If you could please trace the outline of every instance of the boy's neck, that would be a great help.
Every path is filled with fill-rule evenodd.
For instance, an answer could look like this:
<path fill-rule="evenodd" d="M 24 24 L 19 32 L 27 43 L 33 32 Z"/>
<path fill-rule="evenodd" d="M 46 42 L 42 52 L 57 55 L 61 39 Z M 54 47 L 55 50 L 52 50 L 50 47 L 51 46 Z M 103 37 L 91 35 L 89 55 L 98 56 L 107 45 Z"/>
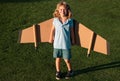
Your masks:
<path fill-rule="evenodd" d="M 63 20 L 67 20 L 67 18 L 68 17 L 64 16 L 60 18 Z"/>
<path fill-rule="evenodd" d="M 68 18 L 64 16 L 65 17 L 60 17 L 60 20 L 63 24 Z"/>

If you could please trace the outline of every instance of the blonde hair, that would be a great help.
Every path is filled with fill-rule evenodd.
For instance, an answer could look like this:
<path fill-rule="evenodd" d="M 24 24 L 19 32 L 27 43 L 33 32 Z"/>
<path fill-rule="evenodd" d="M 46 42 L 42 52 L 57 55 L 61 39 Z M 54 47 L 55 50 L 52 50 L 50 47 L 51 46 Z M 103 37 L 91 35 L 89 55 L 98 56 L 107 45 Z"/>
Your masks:
<path fill-rule="evenodd" d="M 62 1 L 58 3 L 55 10 L 53 14 L 54 17 L 56 17 L 60 18 L 60 15 L 58 10 L 60 6 L 64 6 L 67 10 L 67 15 L 66 16 L 67 18 L 71 18 L 72 16 L 72 15 L 70 7 L 66 2 Z"/>

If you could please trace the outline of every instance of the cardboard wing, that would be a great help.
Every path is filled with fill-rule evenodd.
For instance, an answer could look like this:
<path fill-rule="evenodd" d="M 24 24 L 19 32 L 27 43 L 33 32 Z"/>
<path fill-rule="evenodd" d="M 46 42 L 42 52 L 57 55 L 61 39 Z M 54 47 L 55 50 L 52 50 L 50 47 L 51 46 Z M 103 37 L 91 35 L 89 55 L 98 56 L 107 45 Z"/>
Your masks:
<path fill-rule="evenodd" d="M 74 29 L 75 27 L 74 31 L 75 29 L 75 35 L 76 45 L 79 45 L 80 46 L 88 49 L 87 53 L 89 57 L 89 55 L 91 50 L 101 53 L 105 54 L 107 54 L 105 55 L 110 54 L 109 42 L 108 44 L 107 40 L 104 39 L 104 38 L 97 34 L 93 31 L 88 28 L 84 25 L 80 23 L 78 23 L 78 22 L 74 20 L 74 26 L 75 24 Z"/>
<path fill-rule="evenodd" d="M 106 54 L 106 55 L 110 53 L 109 50 L 110 52 L 109 47 L 109 43 L 104 38 L 97 34 L 93 31 L 88 28 L 82 24 L 77 22 L 77 21 L 74 20 L 74 25 L 75 37 L 76 45 L 83 47 L 88 49 L 88 50 L 87 54 L 89 55 L 91 50 L 101 53 Z M 37 47 L 37 42 L 48 42 L 49 40 L 51 30 L 53 18 L 48 20 L 47 20 L 36 25 L 34 25 L 25 29 L 21 30 L 19 34 L 19 40 L 18 38 L 19 43 L 34 43 L 35 47 Z"/>
<path fill-rule="evenodd" d="M 47 20 L 36 25 L 34 25 L 25 29 L 19 31 L 19 37 L 18 42 L 21 43 L 34 43 L 36 48 L 37 46 L 37 42 L 48 42 L 50 36 L 51 26 L 52 28 L 52 23 L 53 19 L 48 19 L 50 20 Z"/>

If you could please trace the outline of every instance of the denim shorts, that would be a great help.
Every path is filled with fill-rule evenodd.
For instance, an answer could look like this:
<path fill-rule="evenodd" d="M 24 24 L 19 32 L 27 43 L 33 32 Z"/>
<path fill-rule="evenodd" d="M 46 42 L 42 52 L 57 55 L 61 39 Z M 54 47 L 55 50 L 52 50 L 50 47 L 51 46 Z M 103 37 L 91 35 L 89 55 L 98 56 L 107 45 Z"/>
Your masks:
<path fill-rule="evenodd" d="M 54 58 L 59 58 L 68 59 L 68 60 L 72 57 L 71 54 L 71 49 L 58 49 L 54 48 L 53 55 Z"/>

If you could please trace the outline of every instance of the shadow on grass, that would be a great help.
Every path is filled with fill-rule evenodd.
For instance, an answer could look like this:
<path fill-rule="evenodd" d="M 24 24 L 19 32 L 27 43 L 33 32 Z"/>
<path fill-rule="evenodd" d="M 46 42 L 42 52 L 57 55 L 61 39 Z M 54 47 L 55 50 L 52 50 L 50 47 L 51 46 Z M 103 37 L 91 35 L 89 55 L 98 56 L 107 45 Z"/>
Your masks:
<path fill-rule="evenodd" d="M 78 70 L 76 70 L 74 76 L 73 77 L 78 75 L 81 74 L 95 71 L 106 69 L 113 68 L 120 67 L 120 61 L 116 61 L 118 62 L 113 62 L 106 64 L 99 65 L 97 66 L 89 67 L 84 69 Z"/>

